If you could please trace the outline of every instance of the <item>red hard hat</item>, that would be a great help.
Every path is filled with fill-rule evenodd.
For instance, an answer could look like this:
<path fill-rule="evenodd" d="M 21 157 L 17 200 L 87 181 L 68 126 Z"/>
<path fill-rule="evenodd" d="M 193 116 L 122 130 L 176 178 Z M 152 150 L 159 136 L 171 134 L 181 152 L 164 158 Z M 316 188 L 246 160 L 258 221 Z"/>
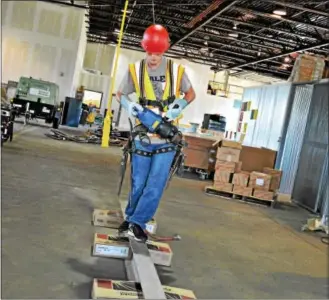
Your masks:
<path fill-rule="evenodd" d="M 163 53 L 167 51 L 170 45 L 169 40 L 169 35 L 165 27 L 161 25 L 155 24 L 150 26 L 145 30 L 141 44 L 144 50 L 149 53 Z"/>

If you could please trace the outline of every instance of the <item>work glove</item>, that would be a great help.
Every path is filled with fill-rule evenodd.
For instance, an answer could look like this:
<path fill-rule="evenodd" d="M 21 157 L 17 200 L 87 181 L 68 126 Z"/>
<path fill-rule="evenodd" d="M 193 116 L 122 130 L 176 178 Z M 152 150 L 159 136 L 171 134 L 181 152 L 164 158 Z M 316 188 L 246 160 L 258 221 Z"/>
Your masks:
<path fill-rule="evenodd" d="M 143 107 L 139 104 L 131 101 L 124 95 L 122 95 L 121 98 L 120 102 L 123 108 L 124 107 L 126 109 L 130 117 L 137 117 L 139 111 L 143 111 Z"/>
<path fill-rule="evenodd" d="M 166 117 L 170 120 L 174 120 L 179 117 L 183 110 L 188 104 L 188 102 L 184 99 L 176 99 L 173 103 L 168 106 L 168 110 L 166 113 L 165 117 Z"/>

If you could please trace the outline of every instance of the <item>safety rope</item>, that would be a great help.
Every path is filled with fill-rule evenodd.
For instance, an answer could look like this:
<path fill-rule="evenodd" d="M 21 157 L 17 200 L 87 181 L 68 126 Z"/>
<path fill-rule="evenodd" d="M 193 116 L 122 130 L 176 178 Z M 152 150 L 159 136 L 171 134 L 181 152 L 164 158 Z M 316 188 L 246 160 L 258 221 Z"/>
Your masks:
<path fill-rule="evenodd" d="M 153 18 L 153 22 L 155 25 L 155 11 L 154 4 L 155 6 L 154 1 L 155 0 L 152 0 L 152 6 Z"/>

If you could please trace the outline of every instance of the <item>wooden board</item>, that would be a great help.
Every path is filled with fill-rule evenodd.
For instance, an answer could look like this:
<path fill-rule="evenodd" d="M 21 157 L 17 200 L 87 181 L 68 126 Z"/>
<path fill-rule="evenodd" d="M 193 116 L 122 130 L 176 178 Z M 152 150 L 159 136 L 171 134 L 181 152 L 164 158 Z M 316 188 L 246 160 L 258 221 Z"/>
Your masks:
<path fill-rule="evenodd" d="M 208 195 L 220 197 L 224 198 L 233 199 L 247 203 L 251 203 L 261 205 L 265 205 L 274 208 L 275 204 L 276 204 L 276 200 L 271 200 L 261 199 L 251 196 L 245 196 L 233 193 L 233 192 L 222 191 L 211 186 L 207 186 L 206 188 L 205 186 L 205 193 Z"/>

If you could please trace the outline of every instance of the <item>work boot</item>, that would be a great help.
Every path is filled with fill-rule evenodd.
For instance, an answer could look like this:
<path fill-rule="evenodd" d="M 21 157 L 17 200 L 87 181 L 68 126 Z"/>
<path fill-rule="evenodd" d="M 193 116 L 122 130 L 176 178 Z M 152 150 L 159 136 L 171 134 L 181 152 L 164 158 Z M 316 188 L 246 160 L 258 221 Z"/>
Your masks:
<path fill-rule="evenodd" d="M 132 224 L 134 223 L 130 224 L 128 232 L 128 235 L 132 237 L 137 241 L 139 242 L 143 242 L 145 243 L 147 241 L 148 237 L 144 230 L 137 224 Z"/>
<path fill-rule="evenodd" d="M 129 222 L 125 220 L 124 220 L 122 224 L 119 226 L 118 231 L 118 235 L 121 236 L 127 236 L 128 231 L 129 227 Z"/>

